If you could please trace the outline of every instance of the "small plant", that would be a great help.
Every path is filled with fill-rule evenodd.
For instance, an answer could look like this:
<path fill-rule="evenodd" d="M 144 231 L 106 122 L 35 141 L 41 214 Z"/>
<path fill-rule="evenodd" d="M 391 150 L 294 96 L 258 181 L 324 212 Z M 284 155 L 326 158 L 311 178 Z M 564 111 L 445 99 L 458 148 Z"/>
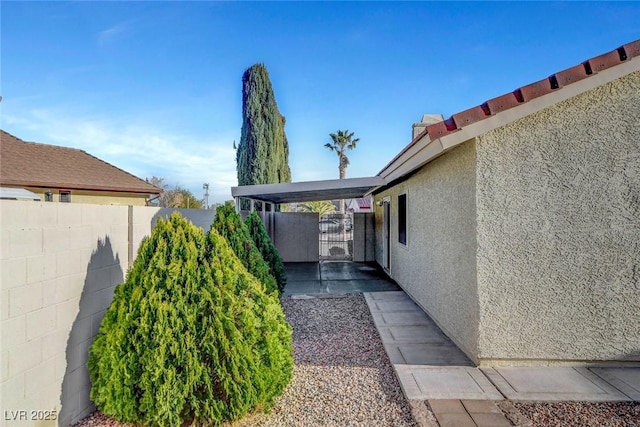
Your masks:
<path fill-rule="evenodd" d="M 211 228 L 216 230 L 220 235 L 226 238 L 236 255 L 244 265 L 248 271 L 264 284 L 268 292 L 275 292 L 279 293 L 278 285 L 273 275 L 269 266 L 265 261 L 250 235 L 249 231 L 232 203 L 228 202 L 226 204 L 218 207 L 216 211 L 216 216 Z"/>
<path fill-rule="evenodd" d="M 220 425 L 225 420 L 235 419 L 254 409 L 269 408 L 290 380 L 293 366 L 291 331 L 278 300 L 274 295 L 265 293 L 263 285 L 245 269 L 224 239 L 213 229 L 205 239 L 204 231 L 174 213 L 167 221 L 159 220 L 150 237 L 144 239 L 125 283 L 116 287 L 115 296 L 103 319 L 99 332 L 90 350 L 88 366 L 92 383 L 91 398 L 100 410 L 122 422 L 152 426 L 179 426 L 185 423 Z"/>
<path fill-rule="evenodd" d="M 282 260 L 278 251 L 269 237 L 262 221 L 256 212 L 252 212 L 245 220 L 250 235 L 255 245 L 270 268 L 270 273 L 276 280 L 279 291 L 282 293 L 286 285 L 286 276 Z"/>

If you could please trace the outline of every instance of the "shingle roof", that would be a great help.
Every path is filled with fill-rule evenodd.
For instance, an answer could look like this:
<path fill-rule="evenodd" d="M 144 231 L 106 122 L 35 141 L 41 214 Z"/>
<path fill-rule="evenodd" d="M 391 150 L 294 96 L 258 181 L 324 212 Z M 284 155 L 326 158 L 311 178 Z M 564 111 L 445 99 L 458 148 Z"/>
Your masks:
<path fill-rule="evenodd" d="M 30 142 L 26 142 L 0 129 L 0 184 L 7 186 L 22 186 L 107 191 L 149 194 L 160 194 L 162 190 L 131 174 L 89 154 L 82 150 L 71 148 Z"/>
<path fill-rule="evenodd" d="M 449 118 L 433 124 L 427 125 L 424 131 L 419 134 L 396 156 L 384 167 L 383 172 L 413 146 L 427 136 L 431 141 L 454 133 L 465 127 L 493 116 L 499 113 L 524 104 L 532 100 L 554 92 L 579 81 L 590 78 L 605 70 L 629 61 L 631 58 L 640 57 L 640 39 L 626 44 L 610 52 L 588 59 L 580 64 L 554 74 L 544 79 L 519 88 L 511 92 L 491 99 L 482 104 L 453 115 Z"/>

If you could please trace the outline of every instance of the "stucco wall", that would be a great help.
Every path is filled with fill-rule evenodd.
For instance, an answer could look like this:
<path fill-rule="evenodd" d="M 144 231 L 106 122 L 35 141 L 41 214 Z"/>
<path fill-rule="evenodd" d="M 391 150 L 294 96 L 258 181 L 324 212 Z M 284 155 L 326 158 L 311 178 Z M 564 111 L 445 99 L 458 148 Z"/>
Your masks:
<path fill-rule="evenodd" d="M 382 266 L 382 208 L 376 204 L 388 195 L 391 201 L 390 275 L 440 326 L 453 341 L 473 359 L 476 352 L 478 317 L 475 258 L 475 142 L 469 141 L 438 158 L 407 180 L 375 196 L 376 232 L 376 261 Z M 408 240 L 406 247 L 398 242 L 398 195 L 407 192 Z"/>
<path fill-rule="evenodd" d="M 484 359 L 569 360 L 640 360 L 640 73 L 636 72 L 479 137 L 477 145 L 477 215 L 478 249 L 477 263 L 480 312 L 479 356 Z"/>

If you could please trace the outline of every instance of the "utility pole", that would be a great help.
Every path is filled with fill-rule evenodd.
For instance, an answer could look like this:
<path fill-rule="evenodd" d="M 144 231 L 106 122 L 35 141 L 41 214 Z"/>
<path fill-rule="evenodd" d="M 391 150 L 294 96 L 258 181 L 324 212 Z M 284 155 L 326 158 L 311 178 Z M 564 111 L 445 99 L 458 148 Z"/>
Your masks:
<path fill-rule="evenodd" d="M 204 195 L 204 207 L 205 209 L 209 209 L 208 201 L 209 191 L 208 193 L 209 188 L 209 184 L 208 183 L 204 183 L 203 185 Z"/>

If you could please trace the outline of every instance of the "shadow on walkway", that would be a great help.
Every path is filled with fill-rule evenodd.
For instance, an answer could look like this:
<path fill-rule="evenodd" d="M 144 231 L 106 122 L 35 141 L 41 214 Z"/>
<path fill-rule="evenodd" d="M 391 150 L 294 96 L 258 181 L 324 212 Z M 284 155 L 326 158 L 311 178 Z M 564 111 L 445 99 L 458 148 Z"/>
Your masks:
<path fill-rule="evenodd" d="M 345 261 L 322 261 L 318 263 L 284 263 L 287 276 L 287 284 L 283 295 L 294 295 L 343 294 L 372 292 L 395 291 L 401 290 L 394 282 L 390 280 L 376 264 L 370 263 L 361 263 Z"/>

